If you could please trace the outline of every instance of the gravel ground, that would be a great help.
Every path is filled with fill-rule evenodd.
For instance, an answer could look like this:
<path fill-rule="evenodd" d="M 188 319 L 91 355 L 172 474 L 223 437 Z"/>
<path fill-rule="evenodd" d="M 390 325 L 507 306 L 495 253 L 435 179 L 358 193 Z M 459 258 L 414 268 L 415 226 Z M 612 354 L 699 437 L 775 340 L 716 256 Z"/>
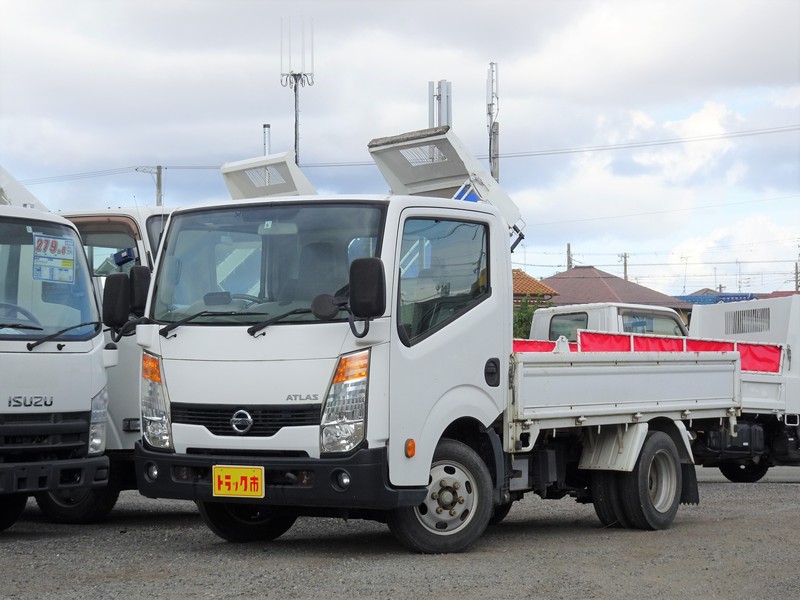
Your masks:
<path fill-rule="evenodd" d="M 72 599 L 95 598 L 327 598 L 416 599 L 426 597 L 470 599 L 567 598 L 703 599 L 800 599 L 800 469 L 778 468 L 757 484 L 730 484 L 714 470 L 699 470 L 701 505 L 681 507 L 670 530 L 650 532 L 602 528 L 591 505 L 580 505 L 569 499 L 548 502 L 531 495 L 516 504 L 504 522 L 491 528 L 477 544 L 464 554 L 427 556 L 408 553 L 396 543 L 384 525 L 372 522 L 301 518 L 289 532 L 274 542 L 240 545 L 223 542 L 205 527 L 191 502 L 146 499 L 134 491 L 124 492 L 109 520 L 101 524 L 76 526 L 47 524 L 31 499 L 21 520 L 0 535 L 0 598 Z"/>

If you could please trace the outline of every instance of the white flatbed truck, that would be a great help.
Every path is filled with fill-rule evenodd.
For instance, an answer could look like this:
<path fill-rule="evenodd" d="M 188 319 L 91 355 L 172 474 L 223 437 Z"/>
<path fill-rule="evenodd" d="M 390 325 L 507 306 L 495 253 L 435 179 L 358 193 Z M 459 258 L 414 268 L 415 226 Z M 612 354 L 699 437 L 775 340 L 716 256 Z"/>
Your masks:
<path fill-rule="evenodd" d="M 671 308 L 620 303 L 598 303 L 555 306 L 534 311 L 530 339 L 554 341 L 563 335 L 578 351 L 578 341 L 581 337 L 580 350 L 585 351 L 588 337 L 590 350 L 604 349 L 605 345 L 622 343 L 633 349 L 633 343 L 659 345 L 663 351 L 706 351 L 741 352 L 741 413 L 735 430 L 715 424 L 697 430 L 693 448 L 696 463 L 705 467 L 717 467 L 730 481 L 751 483 L 761 479 L 772 466 L 800 466 L 800 375 L 796 360 L 792 365 L 792 351 L 800 342 L 800 295 L 750 301 L 696 305 L 692 309 L 689 333 L 684 329 L 680 316 Z M 538 342 L 518 341 L 520 347 Z M 627 334 L 650 334 L 631 336 L 629 345 Z"/>
<path fill-rule="evenodd" d="M 743 372 L 741 384 L 745 400 L 736 438 L 721 432 L 703 438 L 695 450 L 698 461 L 705 466 L 716 466 L 730 480 L 736 482 L 754 482 L 760 480 L 772 466 L 800 466 L 800 361 L 796 355 L 800 345 L 800 295 L 747 301 L 694 306 L 690 326 L 690 338 L 718 339 L 724 342 L 772 344 L 780 348 L 779 364 L 766 372 Z"/>
<path fill-rule="evenodd" d="M 625 353 L 513 352 L 510 237 L 521 233 L 518 209 L 447 127 L 373 140 L 368 146 L 394 193 L 380 196 L 304 196 L 223 201 L 174 210 L 166 227 L 143 318 L 128 320 L 132 283 L 122 274 L 108 276 L 104 304 L 106 323 L 122 332 L 134 327 L 143 352 L 141 392 L 142 438 L 135 451 L 139 491 L 148 497 L 194 499 L 206 524 L 222 538 L 236 542 L 274 539 L 288 530 L 299 516 L 334 516 L 383 520 L 400 542 L 419 553 L 464 551 L 526 493 L 592 502 L 603 524 L 662 530 L 673 522 L 679 503 L 699 501 L 690 441 L 693 427 L 714 422 L 734 426 L 740 408 L 739 355 L 733 351 L 665 355 L 658 352 Z"/>

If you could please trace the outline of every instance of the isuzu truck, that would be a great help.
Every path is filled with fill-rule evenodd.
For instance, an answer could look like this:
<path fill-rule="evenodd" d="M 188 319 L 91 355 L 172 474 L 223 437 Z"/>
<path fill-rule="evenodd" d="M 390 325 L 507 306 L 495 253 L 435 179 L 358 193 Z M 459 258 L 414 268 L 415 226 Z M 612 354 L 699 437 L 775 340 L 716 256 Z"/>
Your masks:
<path fill-rule="evenodd" d="M 10 527 L 23 511 L 29 496 L 37 496 L 46 512 L 55 513 L 68 508 L 75 500 L 107 485 L 109 460 L 105 455 L 108 395 L 106 369 L 116 363 L 116 349 L 104 342 L 98 303 L 80 237 L 74 225 L 59 216 L 31 208 L 0 205 L 0 391 L 0 530 Z"/>
<path fill-rule="evenodd" d="M 142 295 L 135 281 L 120 273 L 107 277 L 104 319 L 121 334 L 133 330 L 142 349 L 141 382 L 142 439 L 135 451 L 137 486 L 146 497 L 194 499 L 207 526 L 222 538 L 236 542 L 272 540 L 285 533 L 301 515 L 367 518 L 386 522 L 397 539 L 413 551 L 433 553 L 465 551 L 525 493 L 591 502 L 604 525 L 662 530 L 673 523 L 679 504 L 699 501 L 691 442 L 696 427 L 735 427 L 742 400 L 739 386 L 740 356 L 737 352 L 663 353 L 659 351 L 572 353 L 565 341 L 549 352 L 515 351 L 512 338 L 512 251 L 524 226 L 514 203 L 446 126 L 372 141 L 368 147 L 393 193 L 372 196 L 320 195 L 225 200 L 174 210 L 164 233 L 143 316 L 129 321 L 131 298 Z M 228 182 L 238 177 L 264 193 L 272 178 L 261 166 L 226 169 Z"/>

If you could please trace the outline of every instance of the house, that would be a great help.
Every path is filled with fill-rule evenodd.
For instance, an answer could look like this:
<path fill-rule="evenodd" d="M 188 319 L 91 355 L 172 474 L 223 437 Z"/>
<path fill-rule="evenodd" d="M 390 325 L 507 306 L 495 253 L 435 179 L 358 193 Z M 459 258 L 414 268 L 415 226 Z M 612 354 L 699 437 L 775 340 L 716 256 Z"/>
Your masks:
<path fill-rule="evenodd" d="M 522 269 L 512 269 L 514 311 L 518 309 L 521 303 L 526 297 L 532 300 L 550 300 L 559 293 L 555 290 L 529 275 Z"/>
<path fill-rule="evenodd" d="M 647 305 L 664 306 L 675 309 L 687 322 L 692 305 L 677 298 L 666 295 L 646 287 L 613 275 L 591 266 L 577 266 L 540 281 L 555 290 L 558 294 L 551 300 L 556 306 L 597 302 L 620 302 Z"/>

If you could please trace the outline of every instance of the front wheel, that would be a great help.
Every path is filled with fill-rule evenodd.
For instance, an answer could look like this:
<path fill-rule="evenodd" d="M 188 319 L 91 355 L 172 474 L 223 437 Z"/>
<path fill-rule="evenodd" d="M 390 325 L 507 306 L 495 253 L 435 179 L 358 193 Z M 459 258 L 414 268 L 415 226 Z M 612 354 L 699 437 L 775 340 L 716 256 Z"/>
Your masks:
<path fill-rule="evenodd" d="M 256 541 L 270 541 L 277 538 L 290 529 L 296 520 L 296 516 L 288 514 L 277 514 L 274 508 L 262 505 L 213 502 L 197 502 L 200 515 L 207 526 L 220 537 L 230 542 L 239 543 L 244 543 Z"/>
<path fill-rule="evenodd" d="M 676 447 L 671 438 L 665 432 L 653 431 L 648 433 L 638 459 L 632 472 L 623 474 L 620 478 L 620 489 L 624 510 L 633 527 L 640 529 L 659 530 L 669 527 L 677 512 L 681 497 L 682 475 L 680 461 Z"/>
<path fill-rule="evenodd" d="M 737 483 L 755 483 L 765 476 L 770 466 L 763 462 L 743 464 L 728 463 L 720 465 L 719 470 L 729 481 Z"/>
<path fill-rule="evenodd" d="M 117 502 L 121 489 L 118 485 L 114 485 L 110 478 L 108 483 L 105 487 L 89 488 L 80 488 L 39 493 L 35 496 L 37 504 L 44 515 L 51 521 L 56 523 L 75 524 L 98 522 L 107 518 Z"/>
<path fill-rule="evenodd" d="M 389 528 L 398 541 L 412 550 L 423 553 L 446 553 L 463 551 L 480 537 L 488 525 L 493 513 L 491 476 L 485 463 L 473 449 L 463 443 L 449 439 L 442 439 L 434 452 L 426 498 L 419 506 L 394 509 L 390 513 L 388 519 Z"/>
<path fill-rule="evenodd" d="M 16 522 L 26 507 L 27 501 L 27 496 L 23 494 L 13 494 L 9 495 L 4 495 L 0 496 L 0 531 L 7 529 Z"/>

